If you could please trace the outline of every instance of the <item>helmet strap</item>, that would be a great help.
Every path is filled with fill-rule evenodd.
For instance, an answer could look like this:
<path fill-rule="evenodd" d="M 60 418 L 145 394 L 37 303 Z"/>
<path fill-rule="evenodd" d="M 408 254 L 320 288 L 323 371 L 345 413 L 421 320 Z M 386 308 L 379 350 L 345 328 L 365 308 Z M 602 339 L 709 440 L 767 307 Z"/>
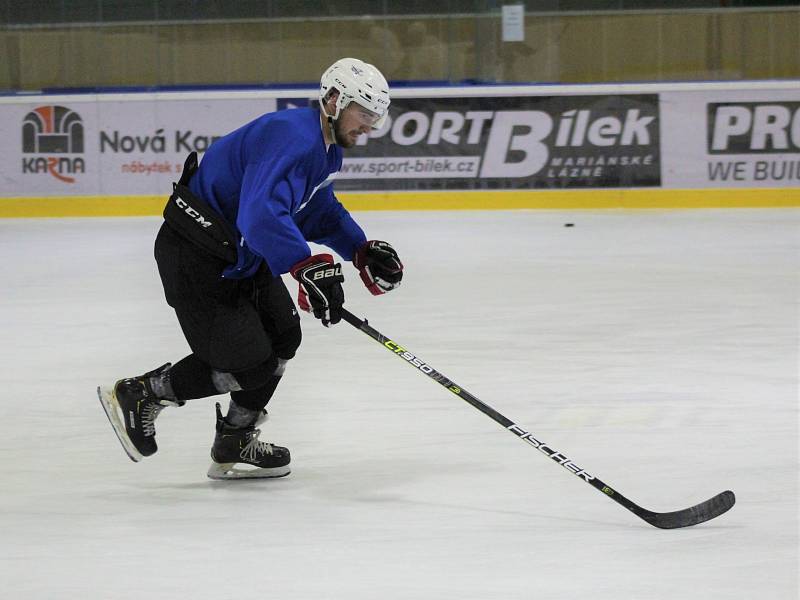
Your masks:
<path fill-rule="evenodd" d="M 338 144 L 335 131 L 335 119 L 331 116 L 326 113 L 326 117 L 328 125 L 331 138 L 334 144 Z"/>
<path fill-rule="evenodd" d="M 335 131 L 335 121 L 341 113 L 343 109 L 339 107 L 337 100 L 335 117 L 329 114 L 326 108 L 326 103 L 320 98 L 320 106 L 325 117 L 326 118 L 332 143 L 338 144 Z M 327 101 L 331 92 L 329 91 L 324 100 Z"/>

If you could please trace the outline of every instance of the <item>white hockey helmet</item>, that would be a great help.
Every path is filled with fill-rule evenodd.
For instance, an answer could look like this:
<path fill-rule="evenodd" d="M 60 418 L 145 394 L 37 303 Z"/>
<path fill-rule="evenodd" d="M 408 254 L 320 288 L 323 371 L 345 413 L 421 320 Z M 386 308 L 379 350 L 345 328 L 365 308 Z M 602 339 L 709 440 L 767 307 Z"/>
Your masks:
<path fill-rule="evenodd" d="M 321 77 L 319 101 L 325 115 L 325 100 L 331 89 L 339 90 L 339 95 L 336 101 L 336 113 L 328 116 L 335 120 L 351 102 L 355 102 L 377 116 L 372 124 L 373 129 L 378 129 L 384 125 L 387 116 L 390 100 L 388 83 L 382 74 L 375 66 L 353 58 L 342 58 L 329 67 Z"/>

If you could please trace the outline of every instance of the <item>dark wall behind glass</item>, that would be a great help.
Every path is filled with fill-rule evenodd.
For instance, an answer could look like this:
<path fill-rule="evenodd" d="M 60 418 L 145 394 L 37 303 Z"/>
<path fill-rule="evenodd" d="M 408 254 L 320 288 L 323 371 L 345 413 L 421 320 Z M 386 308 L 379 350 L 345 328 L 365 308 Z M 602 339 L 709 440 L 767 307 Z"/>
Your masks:
<path fill-rule="evenodd" d="M 141 21 L 150 20 L 195 20 L 281 18 L 338 17 L 368 15 L 417 15 L 471 13 L 483 13 L 499 9 L 503 4 L 524 4 L 526 12 L 578 12 L 587 11 L 720 9 L 784 7 L 798 6 L 798 0 L 512 0 L 330 0 L 326 1 L 316 0 L 62 0 L 21 2 L 17 0 L 0 0 L 0 24 L 24 24 Z"/>
<path fill-rule="evenodd" d="M 355 56 L 378 65 L 392 81 L 481 82 L 588 82 L 800 78 L 800 1 L 749 2 L 738 0 L 680 0 L 668 2 L 621 0 L 527 0 L 524 42 L 502 41 L 501 6 L 514 3 L 497 0 L 454 0 L 394 2 L 389 0 L 311 1 L 259 0 L 60 0 L 53 2 L 0 0 L 0 90 L 124 86 L 254 85 L 316 82 L 322 70 L 340 56 Z"/>

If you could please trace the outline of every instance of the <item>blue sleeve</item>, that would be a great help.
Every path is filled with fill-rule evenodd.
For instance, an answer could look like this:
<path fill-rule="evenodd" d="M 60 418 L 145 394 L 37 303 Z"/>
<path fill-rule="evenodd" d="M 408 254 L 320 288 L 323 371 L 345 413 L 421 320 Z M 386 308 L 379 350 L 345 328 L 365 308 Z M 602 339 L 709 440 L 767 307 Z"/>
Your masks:
<path fill-rule="evenodd" d="M 303 161 L 289 152 L 265 155 L 260 162 L 247 165 L 242 183 L 237 221 L 237 226 L 249 248 L 254 252 L 265 259 L 272 273 L 276 276 L 288 272 L 293 265 L 311 255 L 310 250 L 303 236 L 292 218 L 292 210 L 304 197 L 307 179 L 302 171 Z"/>
<path fill-rule="evenodd" d="M 350 261 L 358 248 L 366 241 L 365 233 L 348 212 L 335 197 L 332 184 L 320 189 L 306 211 L 301 211 L 298 220 L 298 226 L 307 240 L 327 246 L 332 249 L 345 260 Z"/>

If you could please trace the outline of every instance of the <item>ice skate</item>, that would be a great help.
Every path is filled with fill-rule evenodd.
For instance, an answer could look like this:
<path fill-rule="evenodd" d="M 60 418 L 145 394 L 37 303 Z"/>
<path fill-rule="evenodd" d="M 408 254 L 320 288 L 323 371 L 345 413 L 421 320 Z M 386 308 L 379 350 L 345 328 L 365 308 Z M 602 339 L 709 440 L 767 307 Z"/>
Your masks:
<path fill-rule="evenodd" d="M 114 430 L 125 451 L 134 462 L 138 462 L 144 457 L 154 454 L 157 450 L 155 439 L 155 421 L 160 412 L 167 406 L 181 406 L 183 403 L 176 400 L 157 396 L 153 389 L 153 379 L 165 377 L 171 365 L 168 363 L 159 368 L 141 376 L 117 381 L 113 388 L 101 387 L 97 389 L 99 399 Z"/>
<path fill-rule="evenodd" d="M 223 418 L 219 403 L 216 403 L 216 434 L 211 453 L 212 463 L 207 474 L 209 478 L 220 479 L 271 478 L 282 477 L 290 474 L 290 454 L 288 449 L 258 440 L 260 430 L 255 427 L 267 420 L 266 410 L 250 427 L 234 428 Z"/>

